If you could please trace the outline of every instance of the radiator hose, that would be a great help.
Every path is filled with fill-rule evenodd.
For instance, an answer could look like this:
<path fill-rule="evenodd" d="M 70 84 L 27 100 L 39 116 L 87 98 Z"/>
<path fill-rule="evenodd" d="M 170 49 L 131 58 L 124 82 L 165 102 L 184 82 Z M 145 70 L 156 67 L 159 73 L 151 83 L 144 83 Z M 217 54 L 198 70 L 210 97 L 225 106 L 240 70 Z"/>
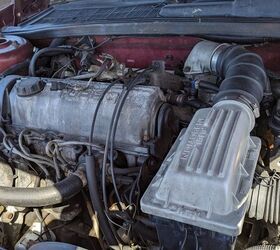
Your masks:
<path fill-rule="evenodd" d="M 250 107 L 256 117 L 259 117 L 259 107 L 264 95 L 264 92 L 269 91 L 270 87 L 263 62 L 260 56 L 247 50 L 241 46 L 226 44 L 220 44 L 208 41 L 200 42 L 194 47 L 187 60 L 184 67 L 184 73 L 188 75 L 206 73 L 210 73 L 222 78 L 223 80 L 220 85 L 218 94 L 215 96 L 214 103 L 215 103 L 225 100 L 233 100 L 241 102 Z"/>
<path fill-rule="evenodd" d="M 85 175 L 83 170 L 79 169 L 74 173 L 70 175 L 63 180 L 51 186 L 43 187 L 28 188 L 10 187 L 0 186 L 0 204 L 5 206 L 28 207 L 39 207 L 55 205 L 63 202 L 70 199 L 80 192 L 86 184 L 86 180 Z"/>

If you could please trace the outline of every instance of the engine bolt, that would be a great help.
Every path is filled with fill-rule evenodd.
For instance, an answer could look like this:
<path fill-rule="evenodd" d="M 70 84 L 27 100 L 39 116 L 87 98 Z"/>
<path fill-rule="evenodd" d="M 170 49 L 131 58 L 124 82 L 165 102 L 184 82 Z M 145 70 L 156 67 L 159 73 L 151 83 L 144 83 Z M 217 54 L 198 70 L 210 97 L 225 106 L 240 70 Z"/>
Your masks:
<path fill-rule="evenodd" d="M 150 138 L 149 137 L 148 131 L 145 130 L 144 132 L 143 139 L 144 142 L 148 142 Z"/>
<path fill-rule="evenodd" d="M 7 223 L 11 222 L 12 221 L 14 217 L 14 213 L 10 212 L 4 212 L 2 216 L 2 222 Z"/>
<path fill-rule="evenodd" d="M 7 215 L 7 219 L 12 220 L 13 216 L 13 214 L 12 213 L 8 213 Z"/>

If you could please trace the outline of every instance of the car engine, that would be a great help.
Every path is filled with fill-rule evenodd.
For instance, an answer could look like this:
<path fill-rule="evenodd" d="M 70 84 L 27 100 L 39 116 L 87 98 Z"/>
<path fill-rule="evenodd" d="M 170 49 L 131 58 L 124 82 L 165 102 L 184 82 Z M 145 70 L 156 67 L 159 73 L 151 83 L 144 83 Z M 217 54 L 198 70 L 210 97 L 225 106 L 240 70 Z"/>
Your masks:
<path fill-rule="evenodd" d="M 170 67 L 161 57 L 151 61 L 149 67 L 139 67 L 130 62 L 129 66 L 112 52 L 99 50 L 108 44 L 127 37 L 108 37 L 101 41 L 90 36 L 55 39 L 47 45 L 37 44 L 17 36 L 2 37 L 0 49 L 1 72 L 0 87 L 0 111 L 1 115 L 0 134 L 0 244 L 2 248 L 19 250 L 32 249 L 245 249 L 259 245 L 270 247 L 279 245 L 279 171 L 279 140 L 280 128 L 279 77 L 267 70 L 261 56 L 246 46 L 202 40 L 196 41 L 179 67 Z"/>

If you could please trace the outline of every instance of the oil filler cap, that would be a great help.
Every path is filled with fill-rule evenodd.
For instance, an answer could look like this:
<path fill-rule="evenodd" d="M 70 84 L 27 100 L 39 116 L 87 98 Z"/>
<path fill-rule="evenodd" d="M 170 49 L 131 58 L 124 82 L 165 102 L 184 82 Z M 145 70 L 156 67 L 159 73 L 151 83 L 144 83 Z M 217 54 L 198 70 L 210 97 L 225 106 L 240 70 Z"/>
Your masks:
<path fill-rule="evenodd" d="M 26 97 L 34 95 L 42 91 L 44 88 L 46 84 L 43 80 L 36 78 L 30 78 L 26 79 L 22 79 L 16 84 L 17 95 L 21 97 Z"/>

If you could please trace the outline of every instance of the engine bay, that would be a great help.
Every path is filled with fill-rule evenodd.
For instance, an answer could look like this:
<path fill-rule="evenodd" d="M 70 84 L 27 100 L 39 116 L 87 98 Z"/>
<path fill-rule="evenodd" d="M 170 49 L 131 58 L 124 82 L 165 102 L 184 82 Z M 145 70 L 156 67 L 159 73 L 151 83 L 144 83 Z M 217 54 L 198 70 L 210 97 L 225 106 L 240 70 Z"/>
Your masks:
<path fill-rule="evenodd" d="M 0 137 L 0 246 L 6 249 L 104 249 L 248 249 L 255 246 L 275 247 L 279 245 L 279 175 L 280 95 L 279 68 L 273 56 L 273 43 L 242 45 L 232 43 L 219 43 L 194 37 L 166 37 L 158 38 L 115 36 L 111 37 L 89 36 L 58 38 L 51 40 L 29 40 L 11 34 L 0 38 L 0 110 L 1 114 Z M 162 41 L 160 52 L 156 45 Z"/>

